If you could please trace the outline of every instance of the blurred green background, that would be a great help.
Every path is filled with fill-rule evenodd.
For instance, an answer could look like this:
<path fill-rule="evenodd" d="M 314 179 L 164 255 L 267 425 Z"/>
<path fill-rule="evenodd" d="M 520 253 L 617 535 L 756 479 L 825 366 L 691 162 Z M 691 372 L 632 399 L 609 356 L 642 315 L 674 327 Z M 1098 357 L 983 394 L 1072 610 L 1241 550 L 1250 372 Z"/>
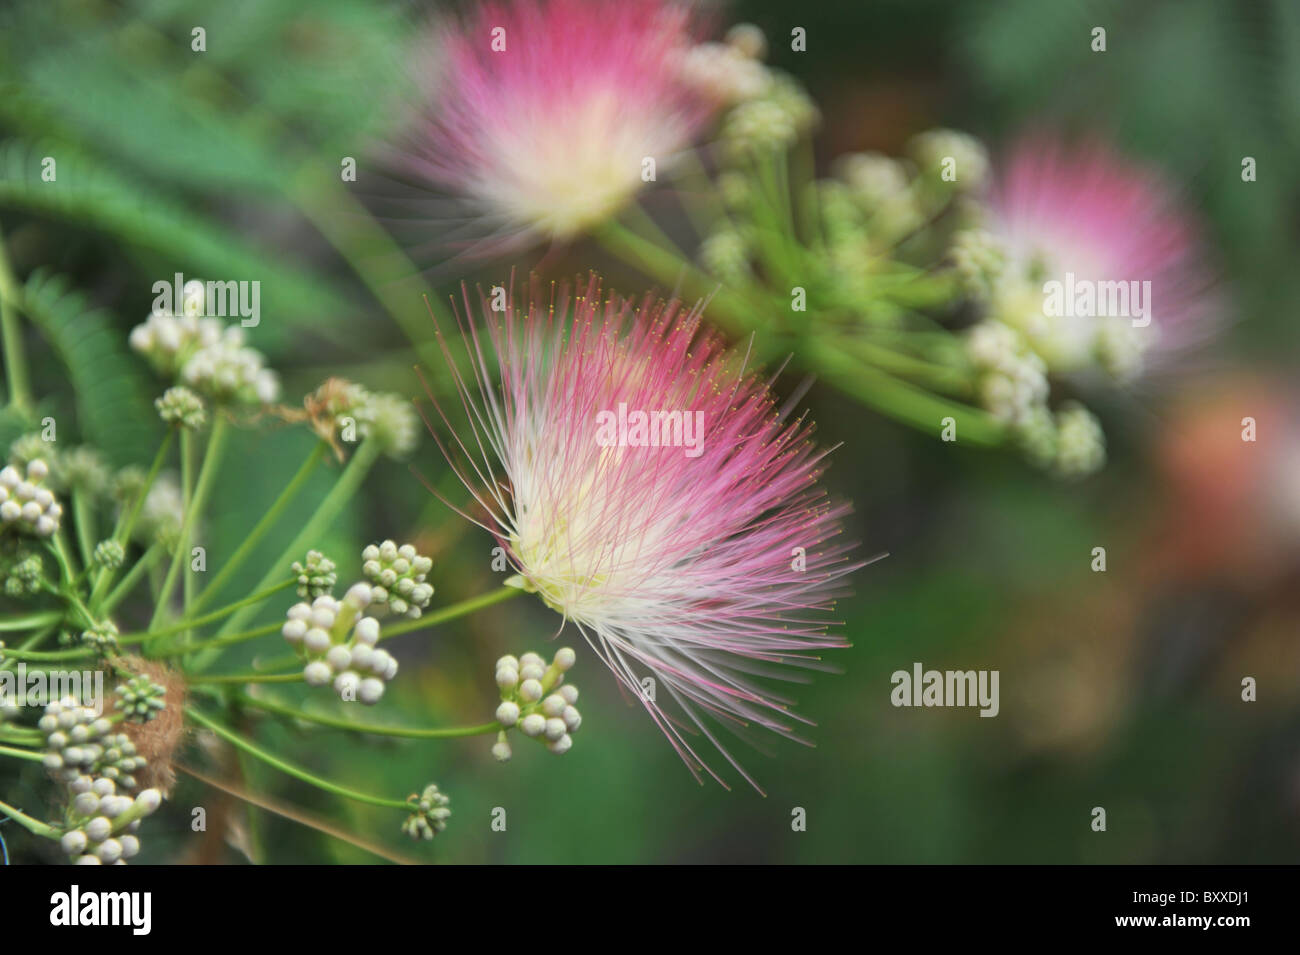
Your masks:
<path fill-rule="evenodd" d="M 831 656 L 841 672 L 792 689 L 817 747 L 771 741 L 770 754 L 736 750 L 768 795 L 696 784 L 651 723 L 582 647 L 571 678 L 582 690 L 584 727 L 563 759 L 520 741 L 508 765 L 490 758 L 491 738 L 398 744 L 256 719 L 247 724 L 269 748 L 365 790 L 403 795 L 434 779 L 452 798 L 452 823 L 432 845 L 405 842 L 392 811 L 353 806 L 249 764 L 244 784 L 351 828 L 413 859 L 446 862 L 1291 862 L 1300 848 L 1300 428 L 1296 416 L 1300 131 L 1300 7 L 1290 2 L 1023 0 L 824 0 L 814 5 L 755 0 L 718 8 L 719 22 L 754 21 L 768 32 L 771 62 L 803 79 L 822 109 L 820 161 L 852 149 L 898 150 L 909 135 L 940 124 L 967 130 L 997 148 L 1029 125 L 1100 130 L 1172 174 L 1204 221 L 1232 307 L 1222 336 L 1179 369 L 1098 407 L 1109 436 L 1109 467 L 1082 485 L 1056 485 L 1011 456 L 964 450 L 903 429 L 817 387 L 807 398 L 824 444 L 840 444 L 827 481 L 856 507 L 849 530 L 867 555 L 890 554 L 859 573 L 838 615 L 854 648 Z M 286 397 L 306 392 L 329 373 L 415 395 L 417 352 L 317 233 L 299 187 L 314 165 L 333 175 L 341 155 L 365 156 L 410 95 L 401 68 L 421 54 L 420 5 L 354 0 L 224 2 L 54 0 L 13 5 L 0 16 L 0 224 L 20 276 L 45 266 L 67 276 L 100 310 L 74 309 L 33 341 L 39 394 L 60 392 L 67 358 L 74 388 L 116 362 L 115 386 L 74 408 L 51 405 L 120 463 L 146 460 L 156 436 L 141 428 L 155 384 L 125 346 L 126 332 L 149 312 L 152 281 L 165 276 L 262 276 L 264 322 L 251 339 L 283 374 Z M 403 670 L 380 709 L 411 725 L 450 725 L 488 720 L 497 700 L 491 670 L 497 655 L 549 649 L 560 619 L 543 606 L 517 600 L 458 625 L 394 641 Z M 384 463 L 321 550 L 348 555 L 357 539 L 417 539 L 434 557 L 435 604 L 491 588 L 490 540 L 439 505 L 403 464 Z M 140 861 L 369 862 L 376 857 L 183 780 Z M 241 434 L 207 532 L 211 554 L 231 549 L 306 455 L 312 439 L 302 429 Z M 933 669 L 999 669 L 1002 711 L 995 720 L 961 709 L 894 709 L 889 675 L 918 661 Z M 620 290 L 643 283 L 580 245 L 546 264 L 553 276 L 601 266 Z M 227 844 L 189 832 L 190 806 L 222 814 L 233 828 Z M 40 773 L 17 776 L 6 765 L 0 774 L 16 805 L 39 803 Z M 434 444 L 424 440 L 412 466 L 456 495 Z M 61 192 L 39 192 L 30 171 L 45 154 L 60 155 Z M 49 857 L 9 825 L 4 831 L 16 862 Z M 208 30 L 208 54 L 196 62 L 184 39 L 195 24 Z M 381 209 L 392 197 L 367 186 L 365 161 L 355 194 Z M 808 30 L 806 54 L 782 42 L 796 24 Z M 1241 183 L 1240 158 L 1258 158 L 1258 182 Z M 1240 441 L 1240 419 L 1257 417 L 1260 441 Z M 1088 49 L 1092 26 L 1107 28 L 1107 53 Z M 1259 702 L 1240 701 L 1244 676 L 1259 680 Z M 1090 830 L 1092 807 L 1106 807 L 1108 832 Z M 1089 570 L 1096 546 L 1107 548 L 1107 572 Z M 494 806 L 507 810 L 507 831 L 489 828 Z M 807 810 L 807 831 L 791 831 L 793 808 Z M 340 579 L 357 572 L 355 555 L 340 561 Z M 511 259 L 522 272 L 539 260 L 534 252 Z M 402 295 L 400 275 L 380 293 Z"/>

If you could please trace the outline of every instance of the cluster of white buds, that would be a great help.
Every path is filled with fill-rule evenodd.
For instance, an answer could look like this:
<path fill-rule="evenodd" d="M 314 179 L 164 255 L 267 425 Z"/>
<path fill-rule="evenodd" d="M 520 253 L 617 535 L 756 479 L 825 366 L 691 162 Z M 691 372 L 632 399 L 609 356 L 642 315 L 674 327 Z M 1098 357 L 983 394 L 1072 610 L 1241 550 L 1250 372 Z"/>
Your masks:
<path fill-rule="evenodd" d="M 1028 419 L 1034 410 L 1044 406 L 1050 391 L 1045 363 L 1027 344 L 1019 333 L 1004 324 L 989 319 L 974 326 L 967 335 L 967 353 L 980 374 L 978 389 L 982 404 L 993 416 L 1006 423 L 1017 425 Z"/>
<path fill-rule="evenodd" d="M 119 632 L 115 624 L 110 619 L 103 619 L 77 634 L 66 632 L 60 635 L 60 642 L 64 645 L 80 645 L 94 650 L 100 654 L 106 654 L 114 652 L 119 648 L 117 639 Z"/>
<path fill-rule="evenodd" d="M 770 87 L 772 80 L 771 71 L 761 62 L 766 53 L 766 40 L 761 30 L 752 24 L 739 24 L 729 32 L 724 43 L 708 42 L 693 46 L 682 54 L 679 69 L 682 80 L 700 94 L 717 104 L 727 106 L 762 96 Z"/>
<path fill-rule="evenodd" d="M 3 577 L 3 591 L 6 596 L 16 598 L 27 597 L 39 592 L 45 572 L 44 563 L 39 552 L 20 545 L 13 550 L 12 554 L 0 554 L 0 577 Z"/>
<path fill-rule="evenodd" d="M 152 720 L 166 705 L 165 701 L 166 687 L 152 680 L 147 674 L 138 674 L 119 684 L 115 690 L 118 697 L 117 708 L 129 722 L 142 723 Z"/>
<path fill-rule="evenodd" d="M 102 497 L 108 492 L 111 481 L 112 472 L 102 455 L 92 447 L 78 446 L 63 452 L 59 457 L 59 484 L 65 491 L 78 491 L 92 498 Z"/>
<path fill-rule="evenodd" d="M 371 392 L 360 384 L 339 378 L 330 378 L 303 400 L 312 429 L 324 440 L 336 446 L 337 437 L 349 442 L 359 439 L 373 440 L 383 453 L 394 458 L 404 457 L 416 446 L 419 428 L 418 417 L 411 403 L 397 394 Z"/>
<path fill-rule="evenodd" d="M 161 419 L 166 423 L 193 431 L 201 429 L 206 424 L 206 411 L 201 398 L 193 391 L 183 386 L 176 386 L 166 390 L 163 395 L 154 401 Z"/>
<path fill-rule="evenodd" d="M 41 485 L 49 473 L 48 467 L 42 459 L 33 459 L 27 463 L 24 476 L 13 464 L 0 469 L 0 526 L 6 528 L 13 527 L 44 538 L 50 537 L 58 531 L 63 510 L 52 492 Z"/>
<path fill-rule="evenodd" d="M 987 151 L 979 140 L 965 133 L 946 129 L 935 129 L 918 134 L 909 143 L 908 150 L 920 167 L 922 175 L 929 186 L 941 184 L 953 190 L 968 193 L 981 191 L 989 177 L 990 165 Z M 952 173 L 951 179 L 945 179 L 943 172 L 950 168 Z"/>
<path fill-rule="evenodd" d="M 394 458 L 400 458 L 410 453 L 417 444 L 419 432 L 418 416 L 411 402 L 397 394 L 383 392 L 369 394 L 366 401 L 357 411 L 359 433 L 363 438 L 376 441 L 384 454 Z"/>
<path fill-rule="evenodd" d="M 1100 424 L 1089 410 L 1075 401 L 1062 406 L 1056 416 L 1057 447 L 1054 468 L 1058 475 L 1067 479 L 1084 477 L 1100 469 L 1105 462 L 1106 455 L 1104 434 Z"/>
<path fill-rule="evenodd" d="M 46 441 L 41 433 L 31 432 L 20 436 L 10 444 L 7 462 L 22 469 L 32 461 L 40 458 L 49 467 L 49 474 L 44 484 L 57 491 L 62 487 L 60 469 L 61 455 L 54 440 Z"/>
<path fill-rule="evenodd" d="M 910 181 L 907 167 L 899 160 L 877 152 L 848 153 L 835 161 L 836 176 L 848 187 L 850 197 L 865 210 L 870 211 L 907 195 Z"/>
<path fill-rule="evenodd" d="M 337 575 L 335 571 L 335 563 L 316 550 L 311 550 L 307 553 L 305 561 L 295 561 L 292 566 L 292 570 L 296 577 L 297 585 L 296 589 L 299 596 L 306 599 L 311 599 L 331 595 L 337 582 Z"/>
<path fill-rule="evenodd" d="M 433 563 L 431 558 L 418 554 L 414 546 L 407 544 L 399 546 L 392 540 L 386 540 L 378 545 L 369 545 L 362 551 L 363 575 L 372 583 L 371 596 L 374 603 L 385 604 L 392 613 L 417 618 L 428 605 L 435 589 L 424 581 Z"/>
<path fill-rule="evenodd" d="M 125 734 L 114 732 L 112 720 L 97 714 L 93 708 L 80 704 L 73 696 L 48 705 L 37 725 L 46 736 L 44 766 L 55 773 L 76 792 L 89 790 L 94 782 L 102 778 L 126 789 L 135 789 L 136 783 L 135 774 L 146 767 L 146 760 L 137 754 L 133 742 Z"/>
<path fill-rule="evenodd" d="M 503 728 L 492 748 L 493 755 L 500 761 L 510 760 L 512 752 L 505 730 L 516 726 L 523 735 L 543 742 L 552 753 L 562 754 L 572 747 L 571 734 L 577 731 L 581 723 L 581 715 L 575 705 L 578 698 L 577 687 L 564 683 L 565 673 L 575 664 L 576 656 L 574 649 L 565 647 L 557 650 L 549 667 L 540 655 L 530 652 L 518 657 L 507 655 L 497 661 L 495 680 L 501 692 L 501 702 L 496 711 L 496 718 Z"/>
<path fill-rule="evenodd" d="M 266 367 L 264 356 L 258 351 L 242 343 L 242 330 L 233 326 L 229 331 L 241 333 L 237 336 L 226 335 L 220 342 L 197 351 L 180 372 L 183 381 L 217 401 L 253 404 L 270 404 L 279 396 L 279 382 L 274 372 Z"/>
<path fill-rule="evenodd" d="M 169 552 L 177 546 L 184 513 L 183 497 L 178 480 L 173 472 L 163 472 L 158 475 L 145 498 L 132 534 L 133 538 L 144 547 L 157 543 Z M 134 495 L 124 494 L 121 499 L 124 507 L 128 512 L 133 505 Z"/>
<path fill-rule="evenodd" d="M 991 296 L 1005 263 L 1005 252 L 998 240 L 988 231 L 981 229 L 964 229 L 954 235 L 950 255 L 957 278 L 966 294 L 973 299 L 986 302 Z"/>
<path fill-rule="evenodd" d="M 125 560 L 125 548 L 119 541 L 110 538 L 97 543 L 92 554 L 92 560 L 97 566 L 112 570 L 119 568 Z"/>
<path fill-rule="evenodd" d="M 290 608 L 282 632 L 285 639 L 302 652 L 308 661 L 303 672 L 305 682 L 312 686 L 331 684 L 342 700 L 374 704 L 382 697 L 387 682 L 394 678 L 398 669 L 397 660 L 376 645 L 380 637 L 379 621 L 362 613 L 372 603 L 372 588 L 366 584 L 358 583 L 351 586 L 341 602 L 328 595 L 319 596 L 311 603 L 299 603 Z"/>
<path fill-rule="evenodd" d="M 432 840 L 437 833 L 441 833 L 446 827 L 451 811 L 448 807 L 450 800 L 448 796 L 440 791 L 436 784 L 429 784 L 418 796 L 414 794 L 407 799 L 414 812 L 403 822 L 402 831 L 414 840 Z"/>
<path fill-rule="evenodd" d="M 134 797 L 118 794 L 114 781 L 104 778 L 97 779 L 81 778 L 70 786 L 72 798 L 68 809 L 66 829 L 60 840 L 61 849 L 78 865 L 122 864 L 139 853 L 140 847 L 138 832 L 141 820 L 158 809 L 163 799 L 158 789 L 146 789 Z"/>
<path fill-rule="evenodd" d="M 175 377 L 193 355 L 204 348 L 216 345 L 228 336 L 238 337 L 242 343 L 242 331 L 236 326 L 227 327 L 220 319 L 206 317 L 206 292 L 202 281 L 192 280 L 183 288 L 183 314 L 177 317 L 169 308 L 155 309 L 144 323 L 133 328 L 129 336 L 129 345 L 144 356 L 159 373 L 168 377 Z"/>
<path fill-rule="evenodd" d="M 279 384 L 274 372 L 265 367 L 265 360 L 261 353 L 246 345 L 243 330 L 239 325 L 227 325 L 218 319 L 204 316 L 206 309 L 206 291 L 202 282 L 193 280 L 185 285 L 183 296 L 184 313 L 177 317 L 169 309 L 155 310 L 146 321 L 132 330 L 129 339 L 131 347 L 144 355 L 162 375 L 177 378 L 217 402 L 264 404 L 274 402 L 279 395 Z"/>
<path fill-rule="evenodd" d="M 740 230 L 727 226 L 723 226 L 705 238 L 701 243 L 699 253 L 701 262 L 708 271 L 723 281 L 738 282 L 748 278 L 750 271 L 751 248 L 744 235 Z"/>

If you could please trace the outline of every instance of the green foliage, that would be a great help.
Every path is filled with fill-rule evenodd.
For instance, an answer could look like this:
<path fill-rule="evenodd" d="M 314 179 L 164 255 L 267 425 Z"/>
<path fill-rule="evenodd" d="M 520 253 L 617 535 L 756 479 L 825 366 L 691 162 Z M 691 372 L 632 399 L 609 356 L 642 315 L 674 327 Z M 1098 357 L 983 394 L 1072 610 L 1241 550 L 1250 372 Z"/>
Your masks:
<path fill-rule="evenodd" d="M 22 291 L 22 308 L 52 344 L 67 370 L 75 399 L 82 439 L 99 447 L 117 466 L 145 460 L 157 442 L 161 428 L 151 427 L 156 418 L 149 413 L 149 386 L 141 363 L 131 356 L 105 310 L 93 308 L 81 294 L 73 289 L 68 278 L 40 269 L 29 277 Z"/>

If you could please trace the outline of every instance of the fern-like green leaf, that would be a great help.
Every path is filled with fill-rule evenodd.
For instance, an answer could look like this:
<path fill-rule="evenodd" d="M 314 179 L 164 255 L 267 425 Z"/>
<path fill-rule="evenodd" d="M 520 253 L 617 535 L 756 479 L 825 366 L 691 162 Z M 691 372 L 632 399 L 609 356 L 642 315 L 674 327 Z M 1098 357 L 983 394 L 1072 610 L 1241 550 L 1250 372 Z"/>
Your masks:
<path fill-rule="evenodd" d="M 65 366 L 75 394 L 79 428 L 82 439 L 96 446 L 116 465 L 147 461 L 160 436 L 160 426 L 148 400 L 153 389 L 142 364 L 131 357 L 107 310 L 93 308 L 66 278 L 46 270 L 31 273 L 22 291 L 22 310 L 47 338 Z"/>

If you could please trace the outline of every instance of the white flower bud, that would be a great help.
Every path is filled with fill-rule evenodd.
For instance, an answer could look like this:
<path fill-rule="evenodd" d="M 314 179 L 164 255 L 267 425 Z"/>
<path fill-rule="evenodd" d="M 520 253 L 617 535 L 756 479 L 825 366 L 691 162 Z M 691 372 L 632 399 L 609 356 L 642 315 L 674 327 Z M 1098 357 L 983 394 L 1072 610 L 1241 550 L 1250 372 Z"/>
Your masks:
<path fill-rule="evenodd" d="M 147 815 L 152 813 L 158 809 L 162 801 L 162 796 L 159 790 L 154 788 L 150 788 L 143 791 L 135 797 L 135 804 L 143 807 L 143 812 Z"/>
<path fill-rule="evenodd" d="M 519 695 L 522 700 L 527 703 L 534 703 L 541 699 L 543 692 L 542 684 L 538 678 L 528 678 L 521 683 L 519 689 Z"/>
<path fill-rule="evenodd" d="M 562 671 L 567 671 L 576 663 L 576 652 L 571 648 L 565 647 L 558 650 L 554 656 L 554 665 Z"/>
<path fill-rule="evenodd" d="M 510 701 L 505 701 L 500 704 L 496 711 L 496 719 L 502 726 L 507 727 L 513 726 L 518 721 L 520 714 L 519 706 L 515 703 Z"/>
<path fill-rule="evenodd" d="M 380 623 L 375 617 L 364 617 L 355 625 L 354 632 L 357 640 L 362 643 L 373 647 L 378 642 L 380 635 Z"/>
<path fill-rule="evenodd" d="M 544 732 L 547 739 L 554 741 L 559 739 L 565 735 L 567 728 L 563 720 L 558 718 L 551 718 L 546 720 L 545 725 Z"/>
<path fill-rule="evenodd" d="M 304 681 L 310 686 L 317 687 L 327 685 L 333 677 L 333 673 L 328 664 L 323 661 L 314 661 L 306 665 L 303 672 Z"/>
<path fill-rule="evenodd" d="M 357 699 L 361 680 L 356 672 L 346 671 L 336 677 L 333 684 L 335 690 L 342 699 Z"/>
<path fill-rule="evenodd" d="M 576 732 L 581 724 L 581 716 L 579 711 L 573 705 L 567 705 L 561 716 L 569 732 Z"/>
<path fill-rule="evenodd" d="M 122 857 L 122 847 L 120 841 L 110 838 L 100 844 L 95 851 L 96 856 L 104 863 L 113 863 Z"/>
<path fill-rule="evenodd" d="M 363 704 L 372 705 L 378 702 L 385 692 L 385 685 L 382 680 L 374 677 L 370 677 L 361 681 L 358 691 L 358 698 Z"/>
<path fill-rule="evenodd" d="M 370 586 L 364 583 L 356 583 L 349 588 L 345 597 L 345 601 L 358 609 L 362 609 L 368 606 L 372 601 L 372 594 Z"/>
<path fill-rule="evenodd" d="M 557 693 L 553 693 L 545 698 L 542 702 L 541 710 L 544 715 L 548 717 L 559 717 L 563 712 L 567 704 L 563 697 Z"/>
<path fill-rule="evenodd" d="M 538 663 L 527 662 L 523 664 L 520 670 L 520 677 L 524 680 L 535 680 L 539 681 L 545 676 L 545 667 Z"/>
<path fill-rule="evenodd" d="M 495 677 L 498 686 L 503 690 L 507 690 L 511 689 L 518 683 L 519 677 L 518 672 L 513 669 L 503 667 L 497 670 Z"/>
<path fill-rule="evenodd" d="M 329 634 L 326 630 L 315 627 L 306 631 L 303 641 L 305 648 L 312 653 L 325 653 L 331 646 L 331 639 Z"/>
<path fill-rule="evenodd" d="M 527 715 L 519 724 L 520 731 L 525 735 L 531 737 L 536 737 L 541 735 L 545 731 L 546 725 L 546 718 L 535 713 Z"/>
<path fill-rule="evenodd" d="M 107 817 L 99 816 L 91 820 L 85 825 L 84 830 L 87 836 L 91 842 L 99 843 L 108 838 L 112 831 L 112 823 Z"/>
<path fill-rule="evenodd" d="M 64 852 L 69 855 L 79 855 L 84 851 L 88 843 L 87 837 L 85 833 L 79 830 L 72 830 L 65 834 L 61 840 L 61 846 Z"/>
<path fill-rule="evenodd" d="M 569 735 L 565 734 L 557 739 L 549 743 L 547 747 L 551 752 L 558 755 L 566 752 L 572 747 L 572 740 Z"/>
<path fill-rule="evenodd" d="M 342 671 L 347 669 L 352 663 L 352 655 L 347 647 L 337 645 L 330 648 L 325 658 L 327 663 L 336 671 Z"/>

